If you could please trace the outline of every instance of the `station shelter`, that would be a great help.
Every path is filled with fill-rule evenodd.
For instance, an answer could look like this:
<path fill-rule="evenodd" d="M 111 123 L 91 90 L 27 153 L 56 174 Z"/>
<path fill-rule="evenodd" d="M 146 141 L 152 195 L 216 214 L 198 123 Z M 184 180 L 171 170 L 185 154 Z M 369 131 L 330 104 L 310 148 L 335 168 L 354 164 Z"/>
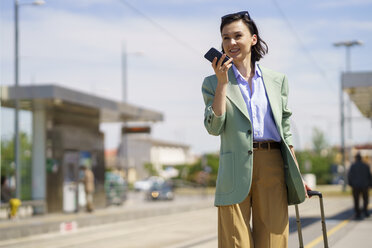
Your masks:
<path fill-rule="evenodd" d="M 20 109 L 32 112 L 32 150 L 31 181 L 32 200 L 42 201 L 46 203 L 35 211 L 40 213 L 53 212 L 75 212 L 79 210 L 79 206 L 82 201 L 82 190 L 79 184 L 79 167 L 84 165 L 92 169 L 95 177 L 95 188 L 94 203 L 96 207 L 105 207 L 104 176 L 105 170 L 104 147 L 104 135 L 100 130 L 100 123 L 122 123 L 139 122 L 152 123 L 162 121 L 163 117 L 162 113 L 126 103 L 111 100 L 55 85 L 30 85 L 17 87 L 1 86 L 1 107 L 14 108 L 16 99 L 18 99 Z"/>

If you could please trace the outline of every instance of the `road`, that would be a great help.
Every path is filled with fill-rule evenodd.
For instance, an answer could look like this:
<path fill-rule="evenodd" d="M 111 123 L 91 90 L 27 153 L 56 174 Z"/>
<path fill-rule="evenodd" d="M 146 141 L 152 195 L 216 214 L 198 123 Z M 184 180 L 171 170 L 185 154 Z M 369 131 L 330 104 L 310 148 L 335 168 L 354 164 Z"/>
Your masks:
<path fill-rule="evenodd" d="M 70 248 L 77 247 L 82 248 L 86 247 L 93 248 L 106 247 L 117 248 L 213 248 L 217 247 L 217 209 L 213 207 L 191 211 L 138 219 L 92 227 L 82 228 L 74 232 L 66 234 L 55 233 L 15 239 L 11 240 L 0 241 L 0 247 L 15 248 Z M 340 240 L 357 225 L 357 222 L 349 221 L 351 214 L 351 199 L 347 198 L 324 199 L 327 218 L 327 229 L 329 232 L 329 243 L 330 247 L 340 247 Z M 312 248 L 323 247 L 322 239 L 317 238 L 322 235 L 319 217 L 318 199 L 310 199 L 300 206 L 300 210 L 302 218 L 304 242 L 306 248 Z M 291 206 L 289 211 L 290 215 L 290 228 L 289 247 L 298 247 L 297 233 L 294 216 L 294 207 Z M 372 237 L 369 236 L 370 242 L 367 242 L 365 247 L 369 247 L 372 242 Z M 358 245 L 357 248 L 363 248 L 363 246 Z M 369 218 L 368 221 L 372 222 Z"/>

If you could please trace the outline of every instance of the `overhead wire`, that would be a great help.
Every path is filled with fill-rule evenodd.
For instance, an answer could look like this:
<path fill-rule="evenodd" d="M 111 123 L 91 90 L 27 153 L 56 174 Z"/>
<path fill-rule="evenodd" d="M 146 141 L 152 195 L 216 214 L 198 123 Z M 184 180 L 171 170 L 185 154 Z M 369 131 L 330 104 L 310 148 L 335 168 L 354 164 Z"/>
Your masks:
<path fill-rule="evenodd" d="M 315 59 L 307 48 L 302 41 L 296 30 L 291 24 L 291 23 L 285 14 L 276 0 L 272 0 L 272 1 L 282 18 L 297 41 L 297 42 L 300 46 L 303 52 L 308 59 L 315 67 L 319 74 L 324 78 L 328 77 L 327 76 L 325 72 L 322 68 L 318 63 L 316 59 Z"/>
<path fill-rule="evenodd" d="M 168 36 L 177 42 L 177 43 L 193 52 L 199 56 L 200 56 L 200 51 L 199 51 L 188 43 L 179 38 L 167 29 L 165 28 L 161 25 L 148 16 L 138 9 L 124 0 L 119 0 L 121 3 L 125 5 L 133 11 L 145 19 L 149 22 L 155 27 Z"/>

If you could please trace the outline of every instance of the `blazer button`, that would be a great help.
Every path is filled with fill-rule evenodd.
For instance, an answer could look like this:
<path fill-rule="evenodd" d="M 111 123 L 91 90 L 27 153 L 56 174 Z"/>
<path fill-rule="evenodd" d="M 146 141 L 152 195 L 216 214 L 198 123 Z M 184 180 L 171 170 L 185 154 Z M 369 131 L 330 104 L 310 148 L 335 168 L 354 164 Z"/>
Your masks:
<path fill-rule="evenodd" d="M 249 130 L 247 131 L 248 135 L 251 135 L 253 133 L 251 132 L 253 131 Z"/>
<path fill-rule="evenodd" d="M 253 153 L 250 149 L 248 152 L 249 155 L 252 155 Z"/>
<path fill-rule="evenodd" d="M 211 123 L 210 119 L 209 121 L 208 119 L 208 123 Z"/>

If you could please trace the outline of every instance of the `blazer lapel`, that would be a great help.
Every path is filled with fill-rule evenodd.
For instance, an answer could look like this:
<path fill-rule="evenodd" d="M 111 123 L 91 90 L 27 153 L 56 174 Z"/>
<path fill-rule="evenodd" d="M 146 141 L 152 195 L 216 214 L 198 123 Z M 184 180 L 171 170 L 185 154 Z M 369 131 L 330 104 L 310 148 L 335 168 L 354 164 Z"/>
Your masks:
<path fill-rule="evenodd" d="M 281 94 L 280 96 L 281 88 L 281 82 L 276 81 L 276 78 L 271 75 L 273 74 L 271 74 L 264 69 L 259 66 L 260 70 L 261 70 L 264 84 L 266 91 L 266 92 L 270 105 L 277 128 L 281 136 L 282 136 L 281 123 L 281 113 L 280 113 L 282 108 L 281 104 Z"/>
<path fill-rule="evenodd" d="M 227 96 L 237 107 L 244 115 L 250 122 L 250 119 L 246 104 L 243 98 L 241 91 L 239 87 L 232 68 L 230 68 L 228 72 L 229 82 L 227 89 Z"/>

